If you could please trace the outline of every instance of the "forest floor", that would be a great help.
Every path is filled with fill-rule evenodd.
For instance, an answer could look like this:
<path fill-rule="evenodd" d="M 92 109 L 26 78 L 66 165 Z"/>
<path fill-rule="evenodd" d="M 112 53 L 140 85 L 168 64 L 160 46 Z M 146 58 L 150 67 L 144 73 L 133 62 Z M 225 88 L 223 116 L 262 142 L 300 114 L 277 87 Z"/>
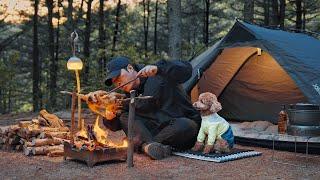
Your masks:
<path fill-rule="evenodd" d="M 94 179 L 191 179 L 288 179 L 320 179 L 320 157 L 309 155 L 308 158 L 302 157 L 297 157 L 294 153 L 281 151 L 274 151 L 274 159 L 280 161 L 293 163 L 298 166 L 280 164 L 272 161 L 272 156 L 273 152 L 269 149 L 236 145 L 237 148 L 252 149 L 263 153 L 262 156 L 255 157 L 222 163 L 217 163 L 201 161 L 174 156 L 161 160 L 151 160 L 143 154 L 134 154 L 134 167 L 130 169 L 126 168 L 126 163 L 107 163 L 99 164 L 91 168 L 87 167 L 84 163 L 68 160 L 64 161 L 62 157 L 33 156 L 28 157 L 19 152 L 6 152 L 0 149 L 0 179 Z M 13 116 L 6 116 L 8 117 L 0 116 L 0 125 L 11 124 L 15 124 L 15 121 L 9 121 Z M 110 137 L 116 141 L 121 140 L 124 135 L 122 131 L 110 133 Z M 24 116 L 34 116 L 34 114 L 24 114 Z M 24 117 L 19 115 L 18 119 Z"/>

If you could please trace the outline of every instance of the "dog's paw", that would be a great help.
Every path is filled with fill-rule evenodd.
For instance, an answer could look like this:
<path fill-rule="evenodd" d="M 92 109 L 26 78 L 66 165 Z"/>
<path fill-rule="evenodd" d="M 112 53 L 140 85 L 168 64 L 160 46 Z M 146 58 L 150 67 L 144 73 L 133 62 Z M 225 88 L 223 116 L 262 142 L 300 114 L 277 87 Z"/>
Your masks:
<path fill-rule="evenodd" d="M 192 151 L 201 151 L 203 149 L 204 145 L 202 142 L 196 142 L 193 148 L 192 147 Z"/>
<path fill-rule="evenodd" d="M 214 145 L 214 149 L 216 153 L 229 153 L 230 151 L 229 144 L 223 139 L 217 139 Z"/>
<path fill-rule="evenodd" d="M 203 151 L 204 154 L 208 154 L 214 150 L 214 146 L 212 145 L 206 145 Z"/>

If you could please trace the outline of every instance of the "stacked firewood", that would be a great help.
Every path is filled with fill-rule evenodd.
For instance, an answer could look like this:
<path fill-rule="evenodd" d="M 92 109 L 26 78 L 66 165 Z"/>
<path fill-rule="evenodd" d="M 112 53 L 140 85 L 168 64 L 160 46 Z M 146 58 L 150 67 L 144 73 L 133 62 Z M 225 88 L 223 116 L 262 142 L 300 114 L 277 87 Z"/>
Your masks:
<path fill-rule="evenodd" d="M 12 150 L 23 151 L 25 155 L 29 156 L 32 155 L 38 155 L 59 156 L 63 155 L 63 141 L 70 141 L 70 135 L 69 128 L 65 126 L 62 120 L 55 115 L 49 113 L 45 110 L 41 110 L 40 115 L 36 118 L 29 121 L 20 121 L 17 125 L 6 126 L 0 127 L 0 144 L 2 144 L 2 149 L 7 150 Z"/>

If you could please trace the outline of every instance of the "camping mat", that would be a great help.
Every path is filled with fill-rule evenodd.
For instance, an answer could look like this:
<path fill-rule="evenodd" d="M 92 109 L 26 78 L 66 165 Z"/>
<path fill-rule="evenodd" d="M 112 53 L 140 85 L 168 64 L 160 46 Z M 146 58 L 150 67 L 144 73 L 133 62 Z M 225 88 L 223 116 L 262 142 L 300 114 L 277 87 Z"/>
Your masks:
<path fill-rule="evenodd" d="M 193 159 L 215 162 L 219 163 L 236 160 L 239 159 L 251 157 L 258 156 L 262 154 L 261 152 L 253 151 L 254 150 L 240 149 L 235 149 L 235 148 L 229 153 L 219 154 L 215 153 L 205 154 L 201 152 L 196 152 L 191 150 L 183 151 L 174 151 L 173 154 L 175 155 Z"/>

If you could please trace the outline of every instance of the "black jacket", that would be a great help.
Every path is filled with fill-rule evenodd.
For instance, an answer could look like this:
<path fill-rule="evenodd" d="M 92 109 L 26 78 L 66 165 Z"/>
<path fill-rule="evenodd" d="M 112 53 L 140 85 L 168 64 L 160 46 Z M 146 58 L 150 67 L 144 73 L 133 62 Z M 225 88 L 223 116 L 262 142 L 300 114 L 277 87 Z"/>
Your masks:
<path fill-rule="evenodd" d="M 141 78 L 140 86 L 136 90 L 137 95 L 149 96 L 153 96 L 153 98 L 148 100 L 140 100 L 136 101 L 136 115 L 148 118 L 157 128 L 161 129 L 171 122 L 175 120 L 175 118 L 185 117 L 194 121 L 200 126 L 201 122 L 201 117 L 198 111 L 194 109 L 190 100 L 188 96 L 182 88 L 180 84 L 186 81 L 191 77 L 192 73 L 192 67 L 189 62 L 177 60 L 171 61 L 159 60 L 155 65 L 159 68 L 156 76 L 145 78 Z M 120 129 L 116 120 L 108 121 L 104 120 L 105 124 L 108 128 L 112 130 L 116 130 Z"/>

